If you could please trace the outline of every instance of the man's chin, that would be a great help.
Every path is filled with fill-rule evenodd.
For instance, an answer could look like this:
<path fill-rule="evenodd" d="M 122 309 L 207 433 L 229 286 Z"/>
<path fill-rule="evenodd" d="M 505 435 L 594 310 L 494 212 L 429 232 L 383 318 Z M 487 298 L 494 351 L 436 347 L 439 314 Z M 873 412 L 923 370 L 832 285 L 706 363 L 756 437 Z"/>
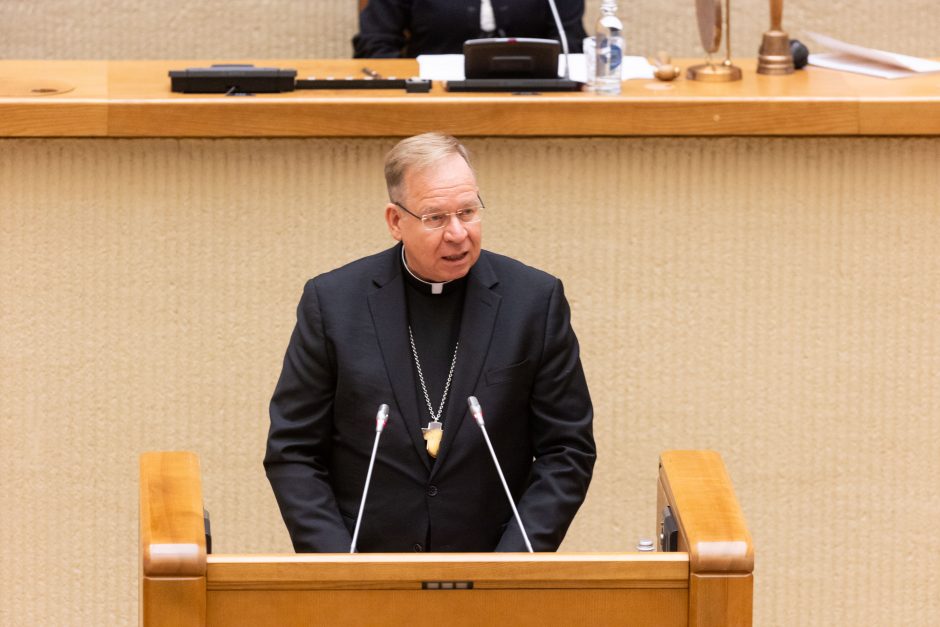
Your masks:
<path fill-rule="evenodd" d="M 437 283 L 444 283 L 459 279 L 465 276 L 468 272 L 469 268 L 462 271 L 452 271 L 435 273 L 434 278 L 428 279 L 428 282 Z"/>

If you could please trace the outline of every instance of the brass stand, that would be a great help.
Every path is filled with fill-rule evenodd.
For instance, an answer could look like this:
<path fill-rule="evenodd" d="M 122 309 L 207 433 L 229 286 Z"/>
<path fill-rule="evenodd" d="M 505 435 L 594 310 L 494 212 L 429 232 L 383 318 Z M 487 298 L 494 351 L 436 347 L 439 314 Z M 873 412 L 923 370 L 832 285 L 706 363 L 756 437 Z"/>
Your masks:
<path fill-rule="evenodd" d="M 783 0 L 771 0 L 771 30 L 764 33 L 759 53 L 757 73 L 768 75 L 786 75 L 794 72 L 794 65 L 788 35 L 782 29 Z"/>
<path fill-rule="evenodd" d="M 729 60 L 720 64 L 707 63 L 690 67 L 687 71 L 687 79 L 705 82 L 728 82 L 742 79 L 742 72 L 740 68 L 731 64 Z"/>
<path fill-rule="evenodd" d="M 687 79 L 706 82 L 727 82 L 741 80 L 742 72 L 740 68 L 733 65 L 731 60 L 730 23 L 730 0 L 698 0 L 696 4 L 699 32 L 702 44 L 707 54 L 706 63 L 690 67 L 686 73 Z M 724 13 L 724 21 L 725 59 L 720 63 L 713 63 L 711 55 L 719 49 L 722 36 L 722 13 Z M 722 11 L 722 1 L 724 1 L 725 7 Z"/>

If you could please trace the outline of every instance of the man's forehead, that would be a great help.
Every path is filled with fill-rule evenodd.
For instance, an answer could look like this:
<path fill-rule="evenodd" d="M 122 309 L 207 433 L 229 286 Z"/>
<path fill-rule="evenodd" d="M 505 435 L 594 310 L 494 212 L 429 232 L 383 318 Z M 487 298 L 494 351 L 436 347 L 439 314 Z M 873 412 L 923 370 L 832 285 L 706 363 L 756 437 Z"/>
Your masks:
<path fill-rule="evenodd" d="M 459 204 L 472 205 L 478 203 L 478 187 L 472 170 L 461 160 L 461 164 L 453 163 L 444 163 L 408 174 L 405 178 L 405 191 L 411 203 L 417 208 L 429 208 Z"/>
<path fill-rule="evenodd" d="M 458 154 L 451 154 L 432 162 L 420 165 L 413 165 L 404 172 L 403 178 L 416 180 L 425 179 L 460 179 L 469 178 L 475 180 L 474 171 L 464 159 Z"/>

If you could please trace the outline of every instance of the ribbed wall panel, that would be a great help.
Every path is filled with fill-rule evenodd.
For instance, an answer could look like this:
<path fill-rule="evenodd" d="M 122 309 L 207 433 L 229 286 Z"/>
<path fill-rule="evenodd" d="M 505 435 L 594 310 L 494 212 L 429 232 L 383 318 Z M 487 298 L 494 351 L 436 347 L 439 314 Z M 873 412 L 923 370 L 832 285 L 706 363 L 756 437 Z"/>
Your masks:
<path fill-rule="evenodd" d="M 565 541 L 564 550 L 628 550 L 653 528 L 657 453 L 667 448 L 716 448 L 728 464 L 757 546 L 755 613 L 757 625 L 931 625 L 939 614 L 940 461 L 940 229 L 938 139 L 634 139 L 470 140 L 487 206 L 486 245 L 563 277 L 595 405 L 599 458 L 589 498 Z M 148 449 L 191 449 L 201 455 L 206 499 L 218 552 L 290 551 L 289 542 L 261 467 L 270 399 L 305 279 L 392 243 L 381 220 L 385 197 L 380 163 L 394 140 L 4 140 L 0 142 L 0 462 L 1 625 L 134 625 L 137 616 L 137 455 Z"/>
<path fill-rule="evenodd" d="M 319 0 L 304 2 L 281 0 L 169 0 L 155 4 L 121 0 L 75 1 L 69 0 L 4 0 L 0 5 L 0 24 L 4 25 L 0 39 L 0 58 L 129 59 L 205 59 L 344 58 L 352 55 L 351 37 L 358 31 L 357 0 Z M 862 45 L 922 56 L 938 56 L 936 34 L 940 28 L 940 14 L 934 0 L 898 0 L 889 3 L 872 0 L 819 2 L 812 0 L 791 0 L 785 4 L 784 27 L 792 37 L 799 37 L 812 47 L 804 32 L 818 31 Z M 656 0 L 620 3 L 628 54 L 651 55 L 662 49 L 683 57 L 702 56 L 693 1 L 663 2 Z M 731 2 L 732 30 L 732 52 L 735 57 L 756 57 L 763 32 L 769 29 L 769 2 Z M 599 13 L 600 1 L 587 0 L 584 20 L 589 33 Z"/>
<path fill-rule="evenodd" d="M 39 2 L 24 0 L 6 0 L 0 4 L 0 24 L 4 25 L 0 46 L 0 58 L 91 59 L 218 59 L 321 58 L 348 57 L 352 54 L 351 37 L 358 29 L 357 0 L 317 0 L 302 2 L 282 0 L 168 0 L 157 4 L 128 0 L 106 0 L 75 2 L 71 0 L 46 0 Z"/>

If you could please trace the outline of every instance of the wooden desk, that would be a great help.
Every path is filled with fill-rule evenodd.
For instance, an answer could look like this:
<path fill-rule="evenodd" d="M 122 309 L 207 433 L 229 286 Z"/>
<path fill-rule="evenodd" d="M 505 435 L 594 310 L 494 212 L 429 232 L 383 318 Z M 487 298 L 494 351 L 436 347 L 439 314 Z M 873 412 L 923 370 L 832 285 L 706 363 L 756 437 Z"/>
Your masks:
<path fill-rule="evenodd" d="M 0 61 L 0 136 L 78 137 L 363 137 L 404 136 L 435 129 L 461 136 L 693 136 L 760 135 L 777 136 L 940 135 L 940 74 L 890 81 L 811 67 L 784 78 L 756 75 L 753 60 L 739 60 L 745 72 L 743 81 L 723 84 L 696 83 L 682 78 L 669 84 L 650 80 L 625 81 L 622 96 L 609 97 L 583 93 L 517 95 L 507 94 L 450 94 L 437 82 L 429 94 L 407 94 L 400 90 L 322 90 L 238 97 L 171 93 L 168 70 L 209 65 L 211 61 Z M 361 60 L 269 60 L 255 64 L 297 68 L 299 76 L 360 76 Z M 7 85 L 46 79 L 75 85 L 71 92 L 55 95 L 11 95 Z M 386 76 L 409 77 L 418 73 L 415 60 L 370 60 L 368 64 Z M 684 68 L 693 61 L 679 61 Z"/>
<path fill-rule="evenodd" d="M 202 523 L 202 494 L 198 457 L 188 452 L 148 452 L 140 457 L 140 620 L 142 627 L 214 627 L 371 624 L 408 625 L 425 618 L 455 627 L 510 624 L 544 627 L 589 623 L 600 626 L 631 624 L 665 627 L 744 627 L 752 625 L 754 547 L 721 457 L 714 451 L 668 451 L 661 455 L 657 505 L 658 524 L 666 504 L 672 509 L 678 525 L 680 552 L 624 553 L 503 553 L 236 555 L 207 555 Z"/>

